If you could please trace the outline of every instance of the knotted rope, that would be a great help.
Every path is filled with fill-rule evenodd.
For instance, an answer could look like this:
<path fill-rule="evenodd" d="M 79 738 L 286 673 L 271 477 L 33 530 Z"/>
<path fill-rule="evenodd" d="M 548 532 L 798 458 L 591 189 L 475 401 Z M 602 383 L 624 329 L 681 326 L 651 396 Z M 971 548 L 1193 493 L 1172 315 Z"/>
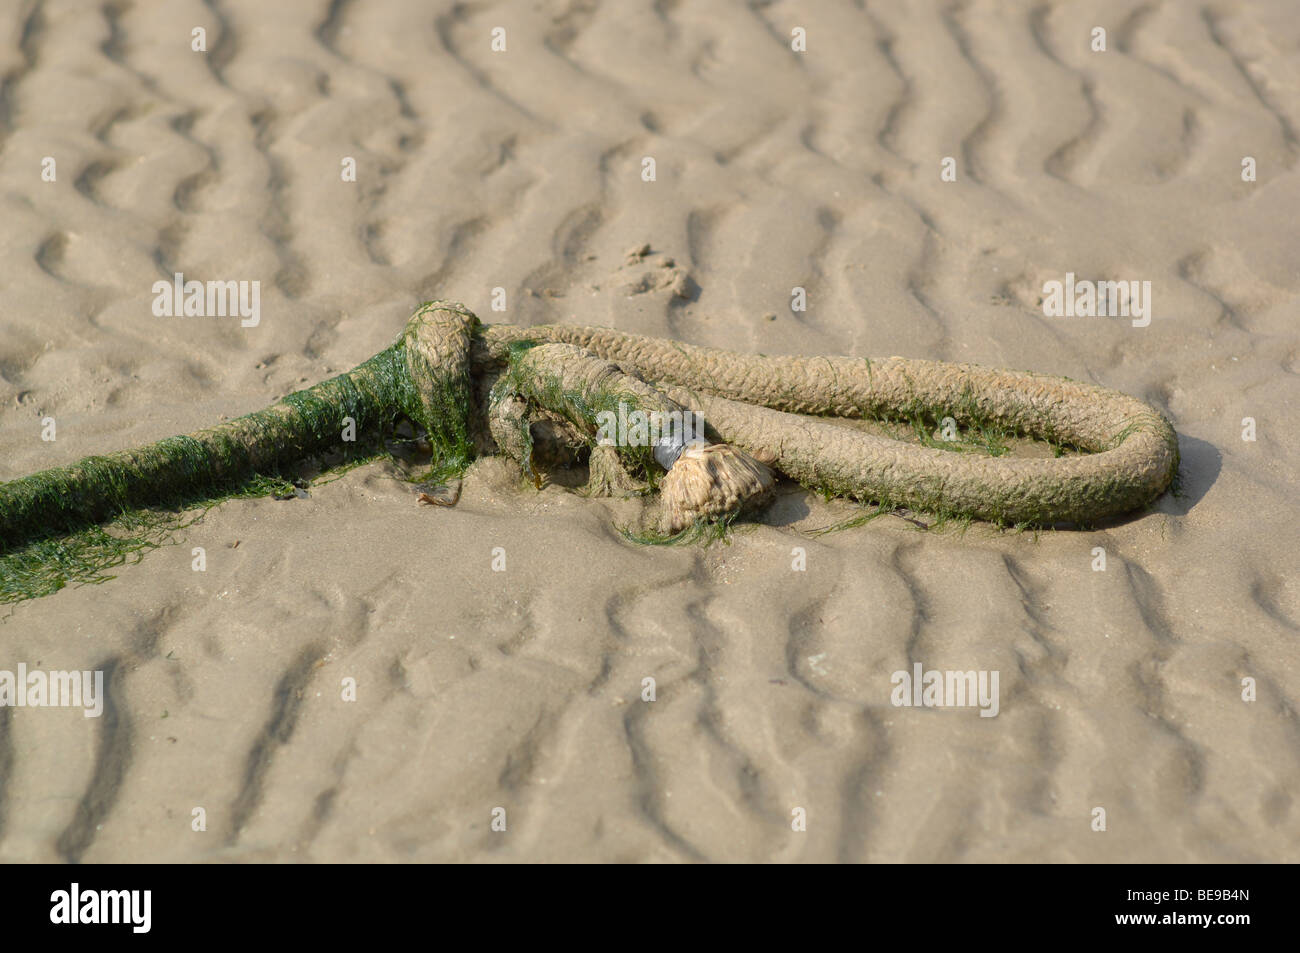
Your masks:
<path fill-rule="evenodd" d="M 726 515 L 763 494 L 773 484 L 766 466 L 837 495 L 1012 524 L 1088 523 L 1137 509 L 1168 489 L 1179 465 L 1177 435 L 1155 408 L 1119 392 L 1048 375 L 921 360 L 746 355 L 596 327 L 483 325 L 460 304 L 436 300 L 419 308 L 396 343 L 351 371 L 289 396 L 264 410 L 209 428 L 0 484 L 0 547 L 108 520 L 128 510 L 220 491 L 255 473 L 273 472 L 338 444 L 344 418 L 351 418 L 358 433 L 375 432 L 401 414 L 424 426 L 442 465 L 463 470 L 477 453 L 497 447 L 522 458 L 530 452 L 529 424 L 541 413 L 563 421 L 590 444 L 598 414 L 624 401 L 649 411 L 699 410 L 725 447 L 687 447 L 662 483 L 666 529 L 673 532 L 696 519 Z M 906 418 L 939 409 L 959 422 L 979 421 L 1088 452 L 1055 459 L 994 458 L 955 453 L 877 437 L 823 418 Z M 646 466 L 648 453 L 618 447 L 620 458 Z"/>

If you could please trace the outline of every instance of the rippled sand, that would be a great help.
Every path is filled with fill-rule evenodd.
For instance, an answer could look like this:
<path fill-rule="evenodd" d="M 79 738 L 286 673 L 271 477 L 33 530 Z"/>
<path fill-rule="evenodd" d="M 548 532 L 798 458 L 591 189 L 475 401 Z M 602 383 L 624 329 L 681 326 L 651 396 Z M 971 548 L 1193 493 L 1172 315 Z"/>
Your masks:
<path fill-rule="evenodd" d="M 1099 532 L 922 531 L 899 517 L 810 539 L 849 510 L 795 490 L 728 545 L 641 548 L 618 535 L 636 506 L 524 488 L 496 461 L 475 467 L 456 508 L 422 507 L 384 464 L 359 469 L 299 500 L 231 502 L 112 581 L 19 605 L 0 626 L 0 668 L 104 669 L 110 704 L 100 720 L 69 711 L 0 708 L 0 861 L 280 860 L 911 861 L 1286 861 L 1300 848 L 1300 612 L 1296 418 L 1300 376 L 1300 25 L 1291 2 L 1021 4 L 637 2 L 435 3 L 395 0 L 36 3 L 0 4 L 0 479 L 209 425 L 352 366 L 388 344 L 419 300 L 454 297 L 491 321 L 593 323 L 747 351 L 964 360 L 1065 375 L 1140 395 L 1170 416 L 1181 435 L 1183 495 Z M 893 707 L 891 673 L 923 667 L 1000 672 L 1000 713 Z M 1043 317 L 1042 285 L 1065 276 L 1151 281 L 1154 320 Z M 261 281 L 261 320 L 154 317 L 152 283 L 178 271 L 188 278 Z M 1107 28 L 1107 52 L 1089 50 L 1092 27 Z M 793 287 L 807 289 L 807 312 L 790 311 Z M 191 571 L 192 547 L 206 548 L 207 572 Z M 1256 159 L 1258 181 L 1242 182 L 1242 157 Z M 57 419 L 57 440 L 39 439 L 44 416 Z M 940 181 L 942 158 L 954 158 L 958 181 Z M 506 29 L 506 52 L 491 52 L 493 27 Z M 207 52 L 191 51 L 193 28 L 206 29 Z M 791 51 L 793 28 L 806 29 L 807 52 Z"/>

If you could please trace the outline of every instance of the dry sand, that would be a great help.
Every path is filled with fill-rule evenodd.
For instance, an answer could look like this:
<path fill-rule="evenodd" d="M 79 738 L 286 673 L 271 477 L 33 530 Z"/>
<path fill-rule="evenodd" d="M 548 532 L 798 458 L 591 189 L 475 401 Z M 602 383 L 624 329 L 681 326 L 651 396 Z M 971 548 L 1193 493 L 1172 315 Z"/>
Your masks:
<path fill-rule="evenodd" d="M 593 323 L 748 351 L 962 360 L 1060 374 L 1126 391 L 1160 407 L 1180 431 L 1185 494 L 1099 532 L 923 531 L 897 517 L 810 539 L 849 509 L 794 491 L 728 546 L 640 547 L 617 534 L 632 505 L 524 488 L 496 461 L 474 468 L 457 508 L 420 507 L 388 466 L 370 465 L 293 502 L 232 502 L 110 582 L 18 605 L 0 626 L 0 668 L 105 669 L 110 708 L 99 720 L 60 710 L 0 710 L 0 861 L 278 860 L 457 861 L 1285 861 L 1300 850 L 1300 608 L 1296 417 L 1300 358 L 1300 24 L 1293 1 L 1021 3 L 550 2 L 462 4 L 393 0 L 24 2 L 0 4 L 0 480 L 201 427 L 352 366 L 388 344 L 419 300 L 458 298 L 489 321 Z M 924 668 L 1000 671 L 1000 714 L 893 707 L 890 673 Z M 1153 320 L 1044 317 L 1041 286 L 1065 276 L 1152 281 Z M 261 320 L 154 317 L 152 283 L 179 271 L 188 278 L 261 281 Z M 645 241 L 655 254 L 629 266 L 623 252 Z M 1092 27 L 1108 28 L 1106 53 L 1089 50 Z M 792 287 L 807 288 L 807 312 L 790 311 Z M 1259 180 L 1241 181 L 1242 156 L 1255 157 Z M 342 157 L 356 158 L 357 182 L 341 182 Z M 192 547 L 206 548 L 207 572 L 191 571 Z M 942 157 L 956 159 L 957 181 L 940 181 Z M 42 417 L 57 419 L 57 440 L 40 440 Z M 792 28 L 807 30 L 807 52 L 791 51 Z M 494 287 L 506 288 L 508 311 L 491 312 Z M 342 679 L 357 679 L 357 701 L 340 700 Z M 44 156 L 57 159 L 57 181 L 40 179 Z M 208 51 L 191 51 L 191 29 L 202 26 Z"/>

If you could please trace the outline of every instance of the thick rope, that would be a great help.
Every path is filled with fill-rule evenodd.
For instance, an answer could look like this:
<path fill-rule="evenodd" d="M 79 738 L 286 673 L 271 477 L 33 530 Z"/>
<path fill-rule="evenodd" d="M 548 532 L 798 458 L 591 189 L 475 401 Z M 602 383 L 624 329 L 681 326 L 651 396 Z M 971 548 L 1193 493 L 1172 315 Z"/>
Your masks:
<path fill-rule="evenodd" d="M 568 326 L 484 326 L 462 305 L 438 300 L 419 308 L 396 344 L 345 374 L 288 396 L 270 408 L 200 431 L 0 484 L 0 548 L 107 520 L 129 509 L 213 494 L 255 473 L 273 472 L 311 454 L 337 447 L 344 418 L 352 418 L 358 433 L 375 431 L 401 413 L 425 426 L 444 463 L 463 468 L 473 457 L 474 380 L 500 373 L 526 344 L 570 344 L 646 381 L 663 399 L 702 413 L 721 438 L 793 477 L 845 496 L 1010 523 L 1091 522 L 1139 508 L 1167 490 L 1178 468 L 1177 436 L 1168 421 L 1151 406 L 1115 391 L 1056 377 L 959 364 L 892 358 L 879 361 L 841 357 L 771 357 L 740 354 L 600 328 Z M 961 422 L 977 420 L 1091 452 L 1054 459 L 995 459 L 914 446 L 869 435 L 816 417 L 906 418 L 937 409 Z"/>
<path fill-rule="evenodd" d="M 499 360 L 513 343 L 524 339 L 573 344 L 665 386 L 662 391 L 678 403 L 701 411 L 723 439 L 771 463 L 787 475 L 857 499 L 886 500 L 920 509 L 964 514 L 1001 523 L 1089 522 L 1135 510 L 1166 491 L 1178 468 L 1177 433 L 1157 410 L 1120 392 L 1047 375 L 894 357 L 878 361 L 841 357 L 802 357 L 745 355 L 600 328 L 542 325 L 525 329 L 502 325 L 484 327 L 475 363 Z M 901 443 L 804 416 L 907 419 L 922 409 L 940 409 L 960 422 L 973 418 L 1042 439 L 1091 452 L 1052 459 L 988 458 Z"/>

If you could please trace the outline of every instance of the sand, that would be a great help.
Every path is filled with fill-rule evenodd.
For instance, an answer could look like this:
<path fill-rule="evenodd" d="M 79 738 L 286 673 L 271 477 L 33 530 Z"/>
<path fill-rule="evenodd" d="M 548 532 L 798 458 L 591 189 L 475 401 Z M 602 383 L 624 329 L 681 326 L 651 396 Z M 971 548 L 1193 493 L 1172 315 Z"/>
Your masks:
<path fill-rule="evenodd" d="M 1208 3 L 886 3 L 561 2 L 465 4 L 394 1 L 25 2 L 0 5 L 0 480 L 198 428 L 350 367 L 387 345 L 421 299 L 457 298 L 489 321 L 592 323 L 750 352 L 956 359 L 1063 375 L 1138 395 L 1169 415 L 1181 437 L 1183 495 L 1089 532 L 924 531 L 898 516 L 813 538 L 853 509 L 793 489 L 725 546 L 643 547 L 618 534 L 639 504 L 585 499 L 557 485 L 530 491 L 498 460 L 474 467 L 456 508 L 421 506 L 388 464 L 362 467 L 300 499 L 230 502 L 113 580 L 17 605 L 0 625 L 0 667 L 105 671 L 108 697 L 102 718 L 60 709 L 0 709 L 0 861 L 574 861 L 1171 862 L 1296 860 L 1300 846 L 1300 613 L 1295 426 L 1300 380 L 1300 22 L 1288 0 Z M 1151 281 L 1152 321 L 1043 315 L 1043 284 L 1066 277 Z M 179 271 L 188 279 L 260 281 L 260 319 L 154 316 L 152 284 Z M 999 672 L 999 713 L 892 705 L 892 672 L 923 669 Z M 1089 49 L 1095 26 L 1107 28 L 1106 52 Z M 791 311 L 792 288 L 806 289 L 807 311 Z"/>

